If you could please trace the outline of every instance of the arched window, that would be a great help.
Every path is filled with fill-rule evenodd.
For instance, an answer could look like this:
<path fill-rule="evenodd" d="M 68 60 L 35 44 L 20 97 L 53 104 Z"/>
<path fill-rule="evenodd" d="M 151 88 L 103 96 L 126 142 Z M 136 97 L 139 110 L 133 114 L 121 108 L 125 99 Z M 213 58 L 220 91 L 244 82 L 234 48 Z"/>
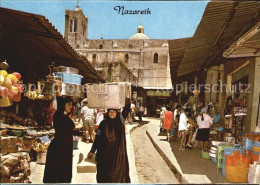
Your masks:
<path fill-rule="evenodd" d="M 99 45 L 99 49 L 103 49 L 103 45 L 101 45 L 103 44 Z"/>
<path fill-rule="evenodd" d="M 152 63 L 158 63 L 158 53 L 155 53 L 154 56 L 154 62 Z"/>
<path fill-rule="evenodd" d="M 70 20 L 70 32 L 74 31 L 73 30 L 72 28 L 73 26 L 73 20 Z"/>
<path fill-rule="evenodd" d="M 77 20 L 75 18 L 74 23 L 74 32 L 77 32 Z"/>
<path fill-rule="evenodd" d="M 133 48 L 132 44 L 130 44 L 129 47 L 131 50 Z"/>
<path fill-rule="evenodd" d="M 96 61 L 96 54 L 93 54 L 92 59 L 92 64 L 95 65 Z"/>
<path fill-rule="evenodd" d="M 139 30 L 139 33 L 141 33 L 141 30 Z"/>
<path fill-rule="evenodd" d="M 129 57 L 129 55 L 127 54 L 125 54 L 125 63 L 128 63 Z"/>

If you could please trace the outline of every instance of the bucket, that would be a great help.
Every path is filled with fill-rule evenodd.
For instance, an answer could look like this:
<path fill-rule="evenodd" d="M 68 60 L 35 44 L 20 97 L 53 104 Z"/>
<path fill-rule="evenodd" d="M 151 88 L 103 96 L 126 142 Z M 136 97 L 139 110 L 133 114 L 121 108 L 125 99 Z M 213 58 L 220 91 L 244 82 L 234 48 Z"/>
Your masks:
<path fill-rule="evenodd" d="M 46 160 L 47 152 L 38 152 L 37 155 L 37 164 L 45 164 L 46 162 Z"/>
<path fill-rule="evenodd" d="M 252 147 L 252 151 L 255 152 L 260 152 L 260 147 L 256 146 L 253 145 Z"/>
<path fill-rule="evenodd" d="M 253 146 L 258 147 L 260 147 L 260 142 L 254 141 L 253 144 Z"/>
<path fill-rule="evenodd" d="M 235 145 L 233 146 L 235 147 L 224 147 L 223 161 L 222 166 L 222 173 L 224 177 L 225 175 L 225 155 L 229 155 L 232 154 L 233 151 L 240 151 L 244 156 L 245 152 L 245 147 L 241 147 L 241 145 L 237 144 Z"/>
<path fill-rule="evenodd" d="M 243 141 L 242 142 L 244 147 L 245 145 L 246 149 L 247 150 L 251 150 L 252 148 L 253 141 L 246 137 L 243 137 Z"/>

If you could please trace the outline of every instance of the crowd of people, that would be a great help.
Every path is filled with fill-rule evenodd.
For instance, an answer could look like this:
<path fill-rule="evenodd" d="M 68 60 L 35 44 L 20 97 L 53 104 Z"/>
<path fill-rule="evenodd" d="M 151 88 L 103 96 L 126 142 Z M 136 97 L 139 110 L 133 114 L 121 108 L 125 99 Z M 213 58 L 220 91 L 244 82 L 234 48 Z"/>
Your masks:
<path fill-rule="evenodd" d="M 166 132 L 167 137 L 166 138 L 167 141 L 171 141 L 171 137 L 174 140 L 180 140 L 179 150 L 185 150 L 185 148 L 191 149 L 194 147 L 193 144 L 195 140 L 198 141 L 199 147 L 204 151 L 208 150 L 209 143 L 208 143 L 210 135 L 210 129 L 213 124 L 218 124 L 220 120 L 220 116 L 216 107 L 209 103 L 206 107 L 202 105 L 194 110 L 192 106 L 188 106 L 187 104 L 183 105 L 176 105 L 174 111 L 172 111 L 172 107 L 168 105 L 166 107 L 162 106 L 160 110 L 160 132 Z"/>

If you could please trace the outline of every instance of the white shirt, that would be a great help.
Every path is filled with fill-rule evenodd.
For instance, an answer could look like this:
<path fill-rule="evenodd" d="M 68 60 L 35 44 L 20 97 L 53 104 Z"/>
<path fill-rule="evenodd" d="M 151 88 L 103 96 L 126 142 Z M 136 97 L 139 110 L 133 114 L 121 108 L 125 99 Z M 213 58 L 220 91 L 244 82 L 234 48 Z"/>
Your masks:
<path fill-rule="evenodd" d="M 176 117 L 178 113 L 178 109 L 175 109 L 174 112 L 174 120 L 176 120 Z"/>
<path fill-rule="evenodd" d="M 104 120 L 104 116 L 102 112 L 98 112 L 97 114 L 96 121 L 96 125 L 99 125 L 101 121 L 102 121 Z"/>
<path fill-rule="evenodd" d="M 131 107 L 132 110 L 135 109 L 135 106 L 132 102 Z"/>
<path fill-rule="evenodd" d="M 181 113 L 180 115 L 179 126 L 179 131 L 184 130 L 188 130 L 188 126 L 187 122 L 188 120 L 185 113 Z"/>
<path fill-rule="evenodd" d="M 94 118 L 94 114 L 95 110 L 93 109 L 91 109 L 86 106 L 84 106 L 81 110 L 81 114 L 83 114 L 83 120 L 95 119 Z"/>

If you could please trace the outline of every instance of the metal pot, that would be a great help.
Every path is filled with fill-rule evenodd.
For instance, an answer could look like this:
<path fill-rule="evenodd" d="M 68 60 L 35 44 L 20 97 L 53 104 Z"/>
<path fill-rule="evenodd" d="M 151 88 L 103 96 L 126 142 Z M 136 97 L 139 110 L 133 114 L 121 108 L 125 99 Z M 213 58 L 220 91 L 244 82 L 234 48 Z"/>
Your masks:
<path fill-rule="evenodd" d="M 40 94 L 47 95 L 54 95 L 56 94 L 55 85 L 52 81 L 38 81 L 38 91 Z"/>
<path fill-rule="evenodd" d="M 58 72 L 63 72 L 77 74 L 79 73 L 79 70 L 76 68 L 69 67 L 63 66 L 58 66 Z"/>
<path fill-rule="evenodd" d="M 84 96 L 84 94 L 83 87 L 85 86 L 79 85 L 74 84 L 62 83 L 62 88 L 61 95 L 70 96 L 81 98 L 85 97 Z"/>

